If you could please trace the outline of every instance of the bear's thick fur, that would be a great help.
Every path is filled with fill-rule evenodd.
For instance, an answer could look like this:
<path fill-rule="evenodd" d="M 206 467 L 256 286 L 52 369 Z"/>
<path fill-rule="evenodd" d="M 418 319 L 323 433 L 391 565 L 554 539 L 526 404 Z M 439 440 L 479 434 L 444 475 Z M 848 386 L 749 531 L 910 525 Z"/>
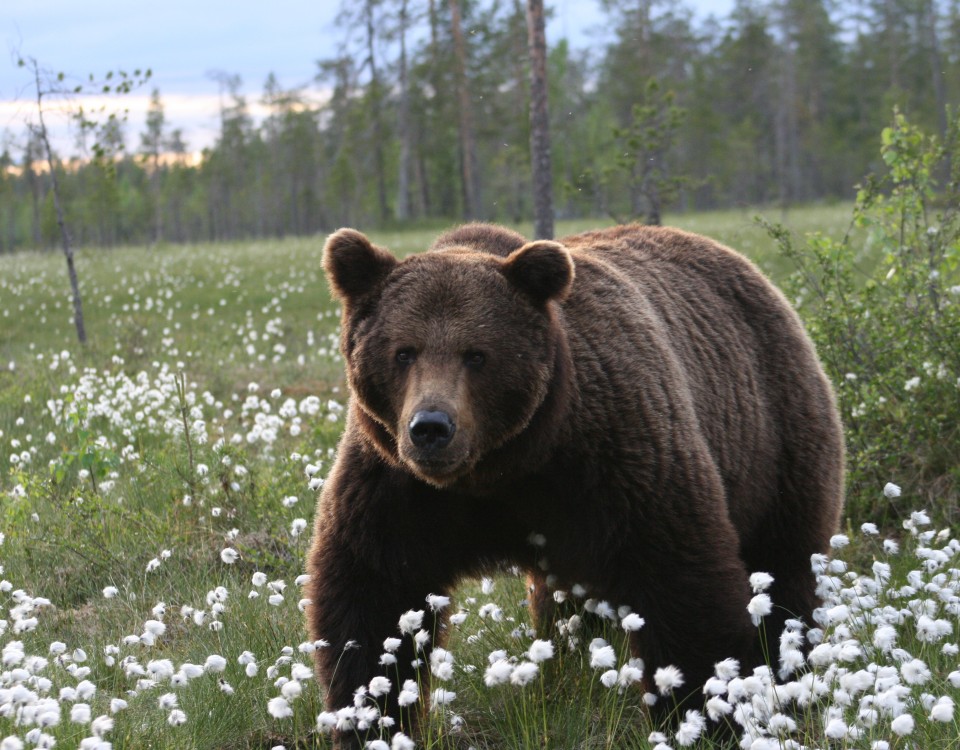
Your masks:
<path fill-rule="evenodd" d="M 316 652 L 318 673 L 331 710 L 351 704 L 354 690 L 379 674 L 413 677 L 411 639 L 406 637 L 395 668 L 378 665 L 384 639 L 398 634 L 398 617 L 407 610 L 426 610 L 423 628 L 441 639 L 444 631 L 424 603 L 426 595 L 448 593 L 464 576 L 474 576 L 506 561 L 529 570 L 535 586 L 531 600 L 536 614 L 553 602 L 546 585 L 586 587 L 590 596 L 639 613 L 647 624 L 631 636 L 634 653 L 645 658 L 647 676 L 666 664 L 682 669 L 685 690 L 697 691 L 722 657 L 737 657 L 748 668 L 762 661 L 747 606 L 752 596 L 747 577 L 756 570 L 772 574 L 774 611 L 765 625 L 772 644 L 787 617 L 808 618 L 816 603 L 809 556 L 826 550 L 842 511 L 843 440 L 833 394 L 803 327 L 785 299 L 743 256 L 704 237 L 664 227 L 624 226 L 535 243 L 501 227 L 473 224 L 446 233 L 425 253 L 399 261 L 355 230 L 340 230 L 326 241 L 323 267 L 343 309 L 341 347 L 351 393 L 346 429 L 319 501 L 309 567 L 308 631 L 331 645 Z M 381 705 L 397 718 L 396 687 Z"/>

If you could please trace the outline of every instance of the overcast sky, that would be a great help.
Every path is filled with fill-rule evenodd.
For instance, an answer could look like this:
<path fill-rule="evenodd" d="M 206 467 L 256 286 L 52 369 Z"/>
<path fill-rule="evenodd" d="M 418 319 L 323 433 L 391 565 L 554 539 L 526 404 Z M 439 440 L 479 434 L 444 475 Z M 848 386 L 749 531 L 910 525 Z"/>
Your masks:
<path fill-rule="evenodd" d="M 136 150 L 151 88 L 160 90 L 169 127 L 182 127 L 189 148 L 198 149 L 210 144 L 215 137 L 218 85 L 210 73 L 219 71 L 242 76 L 243 89 L 254 111 L 268 73 L 274 72 L 283 88 L 306 87 L 319 94 L 312 82 L 318 59 L 334 55 L 345 33 L 334 24 L 342 0 L 166 0 L 162 3 L 134 3 L 117 0 L 0 0 L 0 137 L 22 137 L 24 118 L 30 115 L 31 89 L 27 72 L 16 67 L 16 53 L 35 57 L 44 67 L 80 76 L 120 69 L 151 68 L 154 76 L 147 88 L 122 99 L 131 112 L 127 130 L 127 149 Z M 605 38 L 604 19 L 595 0 L 545 0 L 554 15 L 547 29 L 548 45 L 565 36 L 578 48 Z M 703 18 L 710 14 L 725 18 L 734 0 L 688 0 L 686 4 Z M 71 141 L 63 133 L 58 141 L 60 150 L 72 152 Z"/>

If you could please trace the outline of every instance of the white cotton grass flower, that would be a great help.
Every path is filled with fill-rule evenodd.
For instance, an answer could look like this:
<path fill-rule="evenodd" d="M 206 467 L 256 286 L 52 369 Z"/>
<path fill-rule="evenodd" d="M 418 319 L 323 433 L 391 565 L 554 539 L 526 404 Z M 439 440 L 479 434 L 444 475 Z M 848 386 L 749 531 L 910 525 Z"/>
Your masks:
<path fill-rule="evenodd" d="M 449 596 L 431 594 L 426 597 L 426 601 L 431 611 L 439 612 L 449 606 L 451 600 Z"/>
<path fill-rule="evenodd" d="M 769 595 L 765 593 L 761 593 L 754 596 L 748 604 L 747 609 L 755 626 L 759 626 L 763 618 L 771 613 L 772 609 L 772 602 Z"/>
<path fill-rule="evenodd" d="M 514 666 L 505 658 L 500 658 L 490 664 L 487 668 L 484 675 L 484 682 L 487 687 L 492 687 L 503 684 L 510 681 Z"/>
<path fill-rule="evenodd" d="M 659 668 L 655 671 L 654 677 L 654 681 L 660 694 L 665 696 L 670 694 L 677 688 L 684 684 L 684 679 L 682 673 L 677 667 L 670 665 L 670 666 Z"/>
<path fill-rule="evenodd" d="M 834 717 L 829 719 L 825 727 L 824 732 L 825 736 L 831 739 L 841 740 L 847 735 L 848 730 L 848 726 L 842 719 Z"/>
<path fill-rule="evenodd" d="M 171 692 L 172 693 L 165 693 L 158 698 L 158 706 L 160 709 L 168 711 L 178 707 L 178 699 L 176 694 Z"/>
<path fill-rule="evenodd" d="M 760 571 L 758 571 L 751 574 L 749 578 L 749 583 L 753 592 L 757 594 L 767 591 L 774 581 L 773 576 L 768 573 Z"/>
<path fill-rule="evenodd" d="M 399 622 L 399 628 L 402 634 L 413 635 L 421 628 L 424 614 L 423 610 L 409 610 L 401 616 Z"/>
<path fill-rule="evenodd" d="M 437 688 L 431 692 L 431 707 L 435 710 L 452 702 L 457 696 L 456 692 L 450 691 L 443 688 Z"/>
<path fill-rule="evenodd" d="M 829 542 L 831 549 L 841 549 L 849 545 L 850 540 L 848 536 L 844 534 L 835 534 L 830 538 Z"/>
<path fill-rule="evenodd" d="M 166 626 L 161 620 L 149 619 L 144 622 L 144 631 L 155 637 L 163 635 L 166 631 Z"/>
<path fill-rule="evenodd" d="M 918 617 L 916 623 L 916 634 L 919 641 L 926 643 L 935 643 L 940 641 L 953 632 L 953 625 L 949 620 L 941 619 L 934 619 L 924 614 Z"/>
<path fill-rule="evenodd" d="M 531 644 L 526 654 L 528 659 L 532 662 L 539 663 L 553 658 L 554 654 L 554 646 L 552 641 L 548 640 L 534 640 Z"/>
<path fill-rule="evenodd" d="M 187 720 L 187 716 L 185 712 L 179 709 L 174 709 L 168 714 L 167 723 L 171 726 L 175 727 L 183 725 Z"/>
<path fill-rule="evenodd" d="M 314 672 L 312 668 L 302 663 L 296 662 L 291 665 L 290 672 L 291 678 L 302 682 L 314 678 Z"/>
<path fill-rule="evenodd" d="M 390 750 L 415 750 L 416 746 L 413 740 L 404 734 L 402 733 L 397 733 L 392 738 L 390 746 Z"/>
<path fill-rule="evenodd" d="M 225 658 L 219 655 L 214 654 L 207 657 L 203 666 L 204 671 L 210 673 L 220 673 L 224 671 L 227 663 Z"/>
<path fill-rule="evenodd" d="M 102 591 L 103 597 L 109 599 L 116 597 L 119 593 L 119 589 L 115 586 L 106 586 Z"/>
<path fill-rule="evenodd" d="M 631 659 L 631 661 L 621 667 L 618 674 L 618 683 L 623 689 L 641 681 L 643 677 L 643 661 L 640 659 Z"/>
<path fill-rule="evenodd" d="M 891 730 L 897 735 L 902 737 L 911 734 L 915 727 L 915 721 L 912 715 L 904 713 L 892 720 L 890 726 Z"/>
<path fill-rule="evenodd" d="M 953 700 L 947 696 L 942 696 L 931 706 L 929 720 L 941 723 L 952 723 L 954 719 L 954 711 L 955 705 Z"/>
<path fill-rule="evenodd" d="M 234 549 L 229 547 L 223 549 L 220 553 L 220 557 L 223 562 L 227 564 L 234 564 L 240 557 L 239 553 Z"/>
<path fill-rule="evenodd" d="M 383 648 L 385 652 L 393 653 L 397 651 L 402 644 L 402 640 L 397 638 L 389 637 L 384 640 L 383 644 Z"/>
<path fill-rule="evenodd" d="M 282 719 L 287 718 L 293 715 L 293 711 L 287 699 L 281 696 L 276 696 L 268 701 L 267 706 L 268 713 L 273 717 L 277 719 Z"/>
<path fill-rule="evenodd" d="M 419 689 L 416 682 L 408 679 L 404 683 L 398 697 L 397 702 L 400 707 L 404 707 L 414 704 L 419 698 Z"/>
<path fill-rule="evenodd" d="M 482 605 L 478 612 L 478 616 L 482 619 L 490 618 L 493 622 L 502 622 L 504 618 L 504 614 L 501 608 L 493 602 Z"/>
<path fill-rule="evenodd" d="M 615 668 L 604 672 L 600 677 L 601 684 L 608 689 L 616 686 L 618 682 L 619 672 Z"/>
<path fill-rule="evenodd" d="M 453 672 L 454 657 L 450 652 L 442 648 L 438 647 L 433 649 L 430 655 L 430 661 L 431 671 L 434 676 L 441 680 L 448 680 L 452 678 Z"/>
<path fill-rule="evenodd" d="M 895 499 L 901 497 L 901 487 L 893 483 L 888 482 L 883 489 L 883 494 L 889 499 Z"/>
<path fill-rule="evenodd" d="M 288 701 L 292 701 L 300 697 L 302 693 L 302 684 L 298 680 L 292 679 L 282 685 L 281 692 L 282 697 Z"/>
<path fill-rule="evenodd" d="M 675 735 L 676 740 L 678 745 L 682 747 L 688 747 L 694 744 L 700 737 L 706 727 L 706 721 L 701 713 L 695 710 L 688 710 Z"/>
<path fill-rule="evenodd" d="M 237 658 L 237 663 L 242 666 L 256 661 L 256 656 L 251 652 L 245 649 Z"/>
<path fill-rule="evenodd" d="M 510 675 L 510 680 L 511 684 L 522 687 L 533 681 L 537 676 L 539 672 L 539 668 L 538 664 L 531 662 L 525 661 L 516 665 L 513 669 Z"/>
<path fill-rule="evenodd" d="M 733 658 L 727 658 L 714 664 L 714 670 L 716 677 L 720 680 L 727 682 L 739 676 L 739 672 L 740 666 L 739 661 Z"/>
<path fill-rule="evenodd" d="M 645 620 L 636 613 L 629 613 L 621 619 L 621 626 L 624 631 L 629 632 L 634 632 L 640 630 L 645 624 Z"/>
<path fill-rule="evenodd" d="M 78 699 L 82 701 L 86 701 L 91 699 L 95 696 L 97 689 L 95 685 L 88 680 L 82 680 L 76 687 L 76 694 Z"/>
<path fill-rule="evenodd" d="M 910 685 L 920 685 L 924 684 L 930 680 L 932 675 L 930 670 L 926 663 L 919 659 L 915 658 L 902 664 L 900 668 L 901 675 L 906 683 Z"/>
<path fill-rule="evenodd" d="M 369 693 L 374 698 L 380 697 L 389 693 L 392 688 L 392 683 L 390 679 L 382 675 L 378 675 L 371 679 L 368 687 Z"/>
<path fill-rule="evenodd" d="M 597 638 L 589 645 L 590 655 L 590 667 L 597 670 L 602 669 L 606 670 L 614 667 L 616 663 L 616 654 L 612 646 L 608 645 L 603 639 Z"/>
<path fill-rule="evenodd" d="M 174 674 L 173 662 L 168 659 L 153 659 L 147 663 L 147 673 L 155 680 L 169 680 Z"/>
<path fill-rule="evenodd" d="M 94 736 L 101 738 L 106 734 L 113 730 L 114 724 L 114 719 L 106 715 L 102 715 L 95 718 L 91 723 L 91 731 Z"/>
<path fill-rule="evenodd" d="M 603 600 L 599 601 L 589 600 L 585 605 L 585 609 L 592 612 L 603 619 L 615 620 L 617 617 L 617 612 L 607 601 Z M 595 603 L 593 607 L 589 606 L 591 602 Z"/>
<path fill-rule="evenodd" d="M 732 714 L 734 709 L 732 705 L 718 695 L 714 695 L 706 701 L 705 706 L 708 715 L 711 720 L 715 722 L 720 722 L 726 716 Z"/>
<path fill-rule="evenodd" d="M 421 629 L 414 634 L 414 642 L 418 652 L 423 650 L 429 643 L 431 639 L 430 633 L 425 630 Z"/>

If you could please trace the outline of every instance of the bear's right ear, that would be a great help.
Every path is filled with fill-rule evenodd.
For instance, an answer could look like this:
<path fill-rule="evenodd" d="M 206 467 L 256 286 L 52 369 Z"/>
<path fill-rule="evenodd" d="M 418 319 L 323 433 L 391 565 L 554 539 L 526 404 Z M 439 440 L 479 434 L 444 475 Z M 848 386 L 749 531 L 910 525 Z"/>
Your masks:
<path fill-rule="evenodd" d="M 360 297 L 377 287 L 396 265 L 398 261 L 394 256 L 382 249 L 373 245 L 365 235 L 353 229 L 345 228 L 339 230 L 328 237 L 323 252 L 323 266 L 332 289 L 337 297 L 346 301 Z"/>

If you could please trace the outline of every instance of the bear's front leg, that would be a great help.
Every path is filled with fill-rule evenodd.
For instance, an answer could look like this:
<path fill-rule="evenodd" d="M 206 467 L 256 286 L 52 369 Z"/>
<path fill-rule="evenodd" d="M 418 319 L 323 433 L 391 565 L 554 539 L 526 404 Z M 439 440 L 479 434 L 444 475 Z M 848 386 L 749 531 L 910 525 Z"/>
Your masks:
<path fill-rule="evenodd" d="M 622 569 L 647 572 L 636 580 L 640 590 L 612 592 L 614 599 L 633 603 L 635 609 L 645 620 L 643 627 L 631 633 L 632 652 L 645 660 L 645 687 L 659 696 L 652 712 L 658 719 L 670 723 L 683 718 L 684 710 L 703 707 L 703 685 L 714 673 L 715 664 L 730 657 L 738 660 L 741 675 L 747 675 L 764 660 L 757 629 L 747 609 L 751 598 L 747 570 L 739 557 L 736 533 L 727 518 L 715 516 L 711 523 L 693 524 L 685 528 L 666 519 L 658 530 L 662 544 L 631 551 L 617 564 Z M 770 634 L 774 649 L 779 634 Z"/>
<path fill-rule="evenodd" d="M 424 525 L 421 492 L 432 492 L 377 462 L 367 462 L 361 448 L 345 444 L 324 489 L 318 507 L 314 538 L 308 561 L 307 615 L 310 637 L 328 643 L 315 652 L 316 668 L 328 711 L 337 714 L 338 735 L 342 746 L 359 746 L 366 739 L 400 730 L 411 734 L 427 695 L 414 696 L 409 689 L 400 694 L 409 679 L 426 690 L 426 674 L 419 675 L 428 659 L 434 639 L 443 640 L 443 618 L 431 610 L 425 599 L 430 594 L 443 594 L 448 589 L 456 564 L 445 555 L 442 541 L 431 542 L 427 551 L 420 542 Z M 362 709 L 374 706 L 393 722 L 381 725 L 376 714 Z M 385 651 L 385 639 L 400 640 L 389 644 L 390 650 Z M 371 686 L 374 677 L 387 677 L 389 685 L 380 679 Z"/>

